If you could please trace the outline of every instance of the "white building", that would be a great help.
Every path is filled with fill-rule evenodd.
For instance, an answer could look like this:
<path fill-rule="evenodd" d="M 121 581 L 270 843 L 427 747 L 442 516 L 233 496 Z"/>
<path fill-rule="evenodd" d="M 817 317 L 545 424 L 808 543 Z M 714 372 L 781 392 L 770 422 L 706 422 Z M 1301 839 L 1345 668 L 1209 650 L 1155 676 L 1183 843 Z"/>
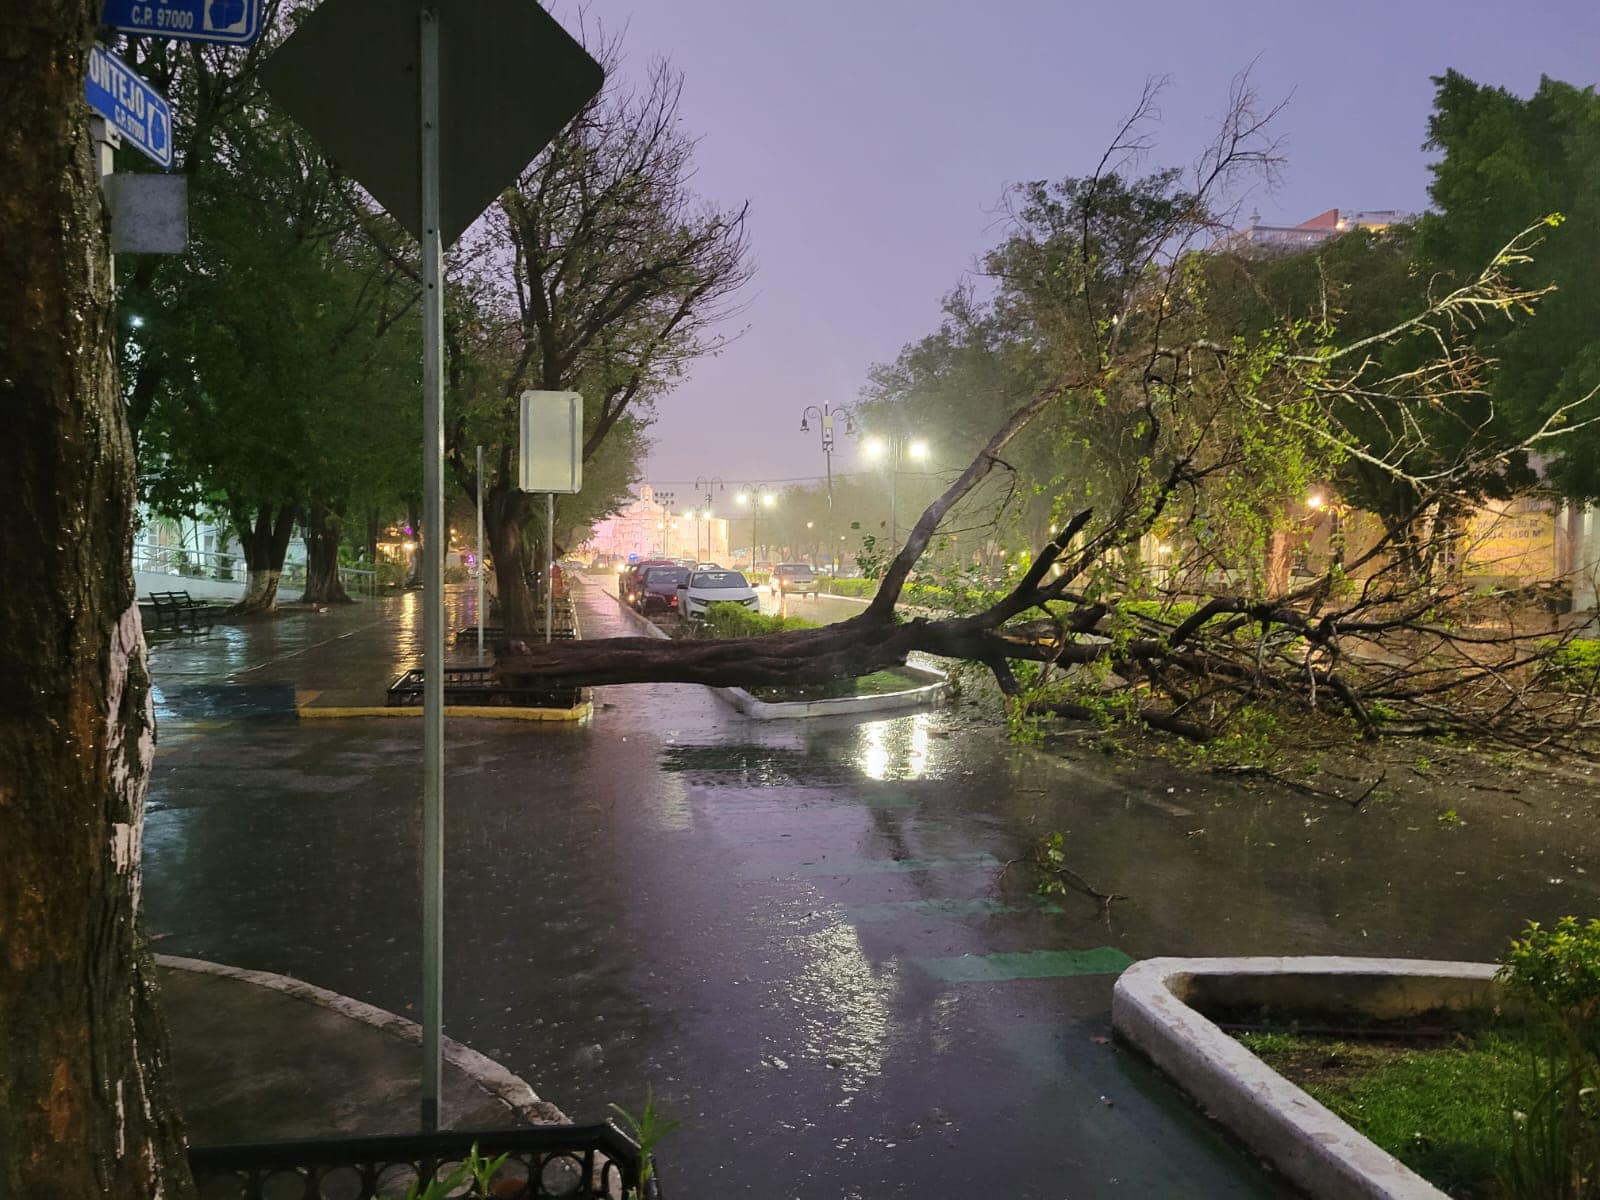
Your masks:
<path fill-rule="evenodd" d="M 728 520 L 707 514 L 702 496 L 685 494 L 681 499 L 701 502 L 693 507 L 681 503 L 678 494 L 643 484 L 633 502 L 619 512 L 597 523 L 583 553 L 592 556 L 608 556 L 616 559 L 662 557 L 728 563 Z"/>
<path fill-rule="evenodd" d="M 1296 225 L 1288 226 L 1262 224 L 1259 212 L 1252 213 L 1249 226 L 1222 240 L 1223 248 L 1236 250 L 1253 249 L 1261 252 L 1292 251 L 1307 249 L 1354 229 L 1381 230 L 1393 225 L 1414 221 L 1418 215 L 1400 210 L 1377 210 L 1345 211 L 1333 208 Z"/>

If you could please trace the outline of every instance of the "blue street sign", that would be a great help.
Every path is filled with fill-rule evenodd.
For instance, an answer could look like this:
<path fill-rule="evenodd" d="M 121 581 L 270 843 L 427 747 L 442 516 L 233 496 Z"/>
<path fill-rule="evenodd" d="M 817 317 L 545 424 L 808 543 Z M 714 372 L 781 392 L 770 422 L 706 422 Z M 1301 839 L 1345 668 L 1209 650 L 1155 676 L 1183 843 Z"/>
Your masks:
<path fill-rule="evenodd" d="M 168 38 L 230 44 L 247 45 L 255 41 L 261 32 L 261 0 L 105 0 L 101 23 L 124 31 Z"/>
<path fill-rule="evenodd" d="M 97 45 L 93 45 L 85 88 L 87 103 L 141 151 L 163 168 L 170 168 L 173 160 L 171 113 L 167 101 L 119 58 Z"/>

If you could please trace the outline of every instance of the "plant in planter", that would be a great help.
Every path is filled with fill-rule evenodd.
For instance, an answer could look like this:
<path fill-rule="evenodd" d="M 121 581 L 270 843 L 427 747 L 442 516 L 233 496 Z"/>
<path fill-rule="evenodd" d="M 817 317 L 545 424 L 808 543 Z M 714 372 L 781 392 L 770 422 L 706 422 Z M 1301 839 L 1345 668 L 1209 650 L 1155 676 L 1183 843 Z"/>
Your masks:
<path fill-rule="evenodd" d="M 1511 1144 L 1503 1183 L 1516 1200 L 1597 1200 L 1600 1196 L 1600 918 L 1582 924 L 1569 915 L 1547 929 L 1531 921 L 1523 937 L 1514 941 L 1499 976 L 1509 996 L 1524 1003 L 1534 1015 L 1536 1051 L 1530 1066 L 1533 1101 L 1512 1114 Z"/>

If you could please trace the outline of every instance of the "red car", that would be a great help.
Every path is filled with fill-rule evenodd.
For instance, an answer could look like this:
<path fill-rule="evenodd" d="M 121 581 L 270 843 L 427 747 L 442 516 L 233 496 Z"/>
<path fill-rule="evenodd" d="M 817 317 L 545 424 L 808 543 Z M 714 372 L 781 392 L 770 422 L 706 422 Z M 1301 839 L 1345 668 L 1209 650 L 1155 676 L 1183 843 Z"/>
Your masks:
<path fill-rule="evenodd" d="M 691 572 L 688 568 L 680 566 L 648 567 L 641 575 L 637 606 L 641 612 L 648 613 L 653 610 L 676 612 L 679 604 L 679 585 L 686 582 Z"/>

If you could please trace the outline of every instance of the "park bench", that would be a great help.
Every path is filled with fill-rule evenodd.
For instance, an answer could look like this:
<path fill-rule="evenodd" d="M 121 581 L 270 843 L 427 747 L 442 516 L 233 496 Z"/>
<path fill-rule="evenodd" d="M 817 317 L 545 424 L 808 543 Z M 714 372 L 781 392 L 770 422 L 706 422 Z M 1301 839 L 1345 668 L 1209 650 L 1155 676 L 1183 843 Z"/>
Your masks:
<path fill-rule="evenodd" d="M 164 628 L 179 633 L 189 630 L 197 633 L 209 631 L 212 624 L 210 607 L 204 603 L 191 597 L 187 591 L 148 592 L 148 599 L 155 612 L 154 627 L 159 630 Z"/>

